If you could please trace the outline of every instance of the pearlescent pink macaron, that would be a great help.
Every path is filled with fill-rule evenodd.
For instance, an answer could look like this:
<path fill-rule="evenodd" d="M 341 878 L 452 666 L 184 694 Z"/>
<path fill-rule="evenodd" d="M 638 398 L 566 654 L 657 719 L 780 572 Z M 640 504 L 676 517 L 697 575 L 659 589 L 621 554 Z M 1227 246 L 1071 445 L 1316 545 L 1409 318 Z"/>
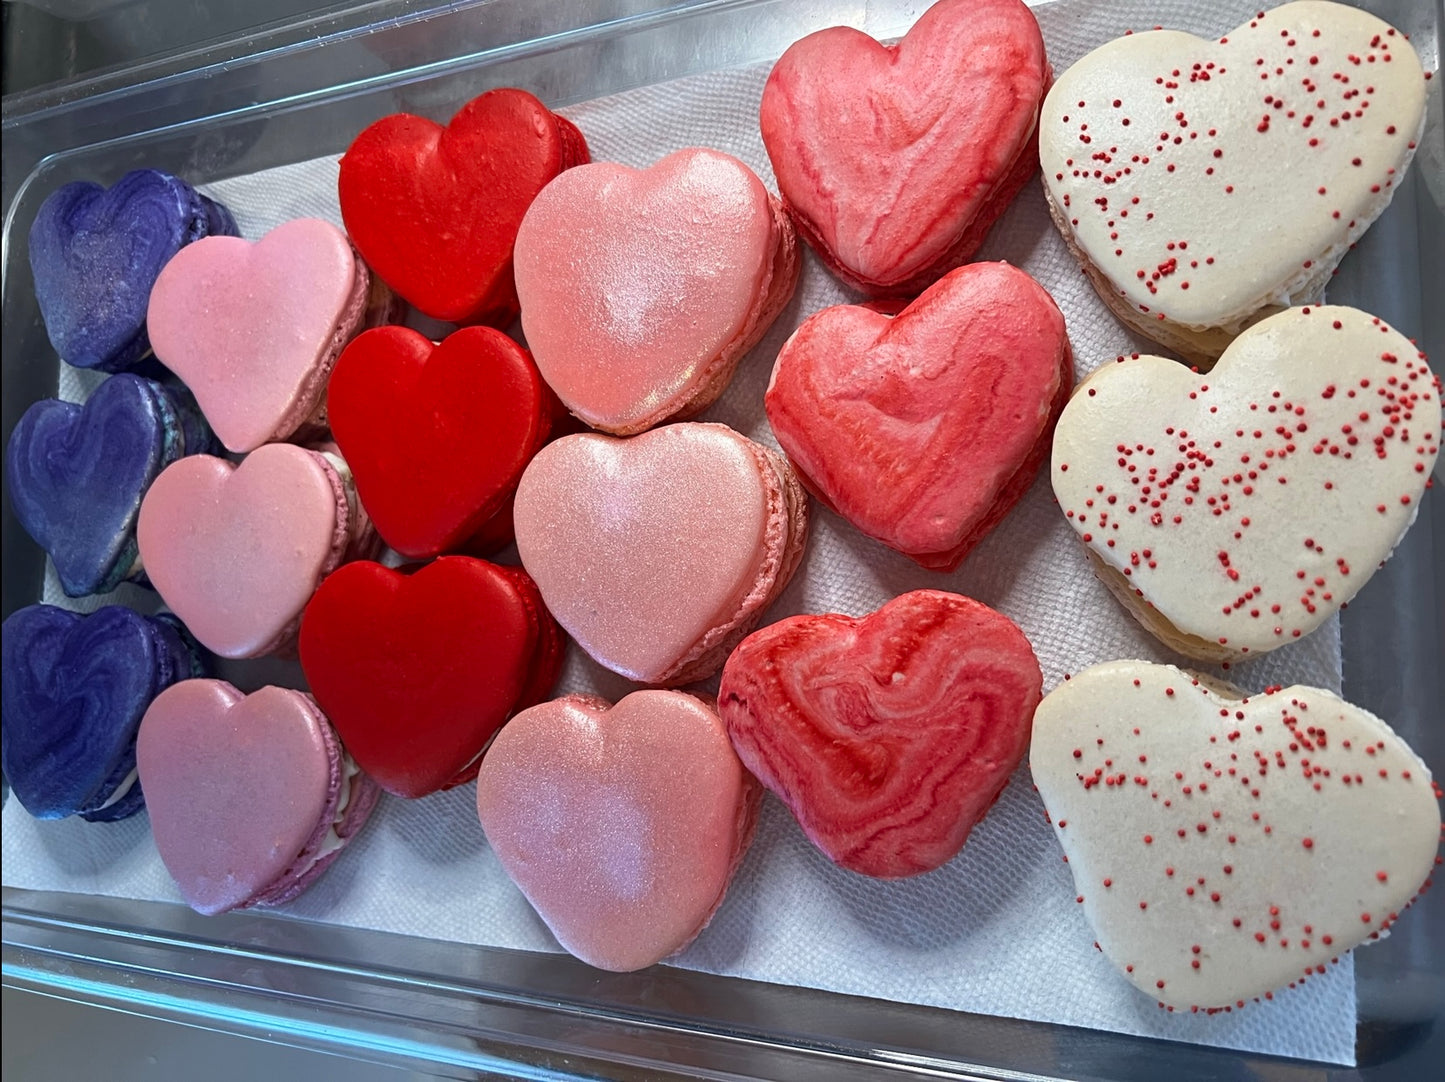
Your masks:
<path fill-rule="evenodd" d="M 523 563 L 558 622 L 597 662 L 631 679 L 648 684 L 675 686 L 710 676 L 783 589 L 800 563 L 807 536 L 806 494 L 786 458 L 719 424 L 679 423 L 623 440 L 592 433 L 563 437 L 542 449 L 523 473 L 513 511 L 517 545 Z"/>
<path fill-rule="evenodd" d="M 325 422 L 325 394 L 330 371 L 344 346 L 364 328 L 392 320 L 401 310 L 383 284 L 374 280 L 340 229 L 320 219 L 298 219 L 281 225 L 254 244 L 238 237 L 209 237 L 183 248 L 162 270 L 151 293 L 146 321 L 155 355 L 189 387 L 217 436 L 232 452 L 244 452 Z"/>
<path fill-rule="evenodd" d="M 244 659 L 292 648 L 302 612 L 321 580 L 346 560 L 372 554 L 377 544 L 375 532 L 360 504 L 346 464 L 333 449 L 311 450 L 288 444 L 269 444 L 248 455 L 238 466 L 216 456 L 189 456 L 163 471 L 144 496 L 138 519 L 137 538 L 145 571 L 162 598 L 204 646 L 223 657 Z"/>
<path fill-rule="evenodd" d="M 549 182 L 529 208 L 515 240 L 515 274 L 525 337 L 543 377 L 573 414 L 595 428 L 621 435 L 639 432 L 667 420 L 694 416 L 719 397 L 744 354 L 756 344 L 791 297 L 799 271 L 793 225 L 754 172 L 735 158 L 712 149 L 690 148 L 674 152 L 643 171 L 600 161 L 570 169 Z"/>
<path fill-rule="evenodd" d="M 736 757 L 717 713 L 702 701 L 680 692 L 652 690 L 629 694 L 614 706 L 591 696 L 570 696 L 530 708 L 514 717 L 500 732 L 482 762 L 477 785 L 477 808 L 482 827 L 502 866 L 569 952 L 598 968 L 624 972 L 644 968 L 684 948 L 705 927 L 722 902 L 730 880 L 751 842 L 761 790 Z"/>
<path fill-rule="evenodd" d="M 250 906 L 283 904 L 298 895 L 319 877 L 363 826 L 380 792 L 345 752 L 326 718 L 307 694 L 271 686 L 247 696 L 225 681 L 193 678 L 171 686 L 151 704 L 142 721 L 137 742 L 137 764 L 155 841 L 163 861 L 190 907 L 208 915 Z"/>

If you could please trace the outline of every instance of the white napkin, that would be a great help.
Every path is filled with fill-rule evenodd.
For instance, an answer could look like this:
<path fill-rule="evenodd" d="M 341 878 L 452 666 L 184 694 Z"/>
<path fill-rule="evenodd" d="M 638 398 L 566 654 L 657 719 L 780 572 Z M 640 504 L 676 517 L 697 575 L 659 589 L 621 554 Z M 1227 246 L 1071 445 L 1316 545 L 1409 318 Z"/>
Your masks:
<path fill-rule="evenodd" d="M 938 871 L 903 882 L 881 882 L 840 870 L 811 847 L 781 803 L 767 798 L 755 843 L 711 926 L 670 965 L 901 1001 L 1347 1064 L 1354 1063 L 1355 998 L 1351 958 L 1275 1000 L 1219 1017 L 1166 1012 L 1126 983 L 1097 950 L 1026 768 L 1021 768 L 957 859 Z M 925 571 L 814 505 L 814 530 L 804 565 L 766 620 L 807 612 L 865 613 L 906 590 L 929 587 L 958 591 L 999 609 L 1020 624 L 1038 652 L 1047 687 L 1094 662 L 1123 657 L 1177 662 L 1117 606 L 1089 570 L 1082 547 L 1054 504 L 1045 470 L 1020 505 L 951 576 Z M 531 950 L 558 950 L 550 934 L 502 872 L 477 826 L 472 785 L 415 802 L 384 798 L 371 824 L 321 881 L 285 910 L 299 917 L 453 941 Z M 738 156 L 774 186 L 757 125 L 757 107 L 769 64 L 650 86 L 562 110 L 586 135 L 594 159 L 644 166 L 678 147 L 706 144 Z M 3 879 L 11 886 L 179 901 L 153 846 L 145 815 L 112 826 L 35 822 L 11 799 L 3 815 Z M 1038 184 L 1031 184 L 995 228 L 979 258 L 1007 260 L 1029 271 L 1051 292 L 1066 316 L 1080 376 L 1122 352 L 1160 350 L 1124 330 L 1104 308 L 1054 232 Z M 1109 3 L 1063 0 L 1037 12 L 1056 72 L 1123 30 L 1162 24 L 1216 38 L 1256 10 L 1242 0 L 1131 0 Z M 253 239 L 291 217 L 316 216 L 341 224 L 335 196 L 336 159 L 329 157 L 212 184 L 204 190 L 233 209 L 244 235 Z M 775 447 L 761 405 L 776 350 L 803 318 L 822 307 L 854 300 L 808 251 L 795 298 L 704 420 L 720 421 Z M 1340 689 L 1339 624 L 1332 620 L 1312 636 L 1227 673 L 1246 689 L 1295 682 Z M 558 693 L 588 689 L 616 700 L 632 687 L 571 647 Z M 61 393 L 79 400 L 94 381 L 65 368 Z M 273 665 L 247 685 L 295 674 Z M 67 604 L 51 574 L 44 600 Z"/>

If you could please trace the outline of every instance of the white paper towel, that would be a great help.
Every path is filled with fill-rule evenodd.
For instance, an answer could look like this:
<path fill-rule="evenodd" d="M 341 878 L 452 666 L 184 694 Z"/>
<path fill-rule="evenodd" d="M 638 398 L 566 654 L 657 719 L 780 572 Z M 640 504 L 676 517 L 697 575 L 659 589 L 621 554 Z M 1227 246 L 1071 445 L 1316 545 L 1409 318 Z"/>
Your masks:
<path fill-rule="evenodd" d="M 1094 948 L 1068 870 L 1023 767 L 957 858 L 939 871 L 902 882 L 880 882 L 837 869 L 809 845 L 783 806 L 768 797 L 754 844 L 713 924 L 671 965 L 901 1001 L 1352 1064 L 1356 1002 L 1351 959 L 1268 1003 L 1213 1017 L 1165 1012 L 1126 983 Z M 1090 572 L 1083 551 L 1052 500 L 1046 469 L 1014 513 L 950 576 L 924 571 L 814 505 L 814 530 L 803 569 L 765 619 L 807 612 L 866 613 L 903 591 L 925 587 L 955 590 L 1002 610 L 1022 627 L 1038 653 L 1048 687 L 1089 664 L 1122 656 L 1177 662 L 1116 605 Z M 371 824 L 321 881 L 285 910 L 298 917 L 467 943 L 555 952 L 557 944 L 495 862 L 476 823 L 472 785 L 412 803 L 384 797 Z M 644 166 L 680 146 L 709 145 L 736 155 L 774 186 L 756 120 L 767 64 L 651 86 L 563 110 L 585 133 L 595 159 Z M 3 866 L 6 885 L 170 901 L 180 900 L 155 851 L 145 814 L 118 825 L 34 821 L 11 799 L 3 815 Z M 1030 185 L 993 231 L 979 259 L 1008 259 L 1048 287 L 1067 317 L 1079 375 L 1123 352 L 1159 350 L 1123 329 L 1105 310 L 1055 234 L 1038 185 Z M 1255 10 L 1240 0 L 1063 0 L 1038 11 L 1051 61 L 1059 72 L 1089 49 L 1127 30 L 1162 24 L 1216 38 Z M 205 190 L 231 207 L 248 239 L 296 216 L 318 216 L 340 224 L 335 192 L 336 159 L 330 157 L 209 185 Z M 775 447 L 761 401 L 776 350 L 803 318 L 824 306 L 854 300 L 808 252 L 795 298 L 704 420 L 720 421 Z M 1231 670 L 1229 678 L 1249 688 L 1298 682 L 1339 690 L 1339 626 L 1333 620 L 1308 639 Z M 557 691 L 590 690 L 616 700 L 631 684 L 598 667 L 573 647 Z M 96 382 L 93 374 L 64 370 L 61 393 L 80 400 Z M 270 664 L 251 668 L 249 685 L 295 673 Z M 154 605 L 147 592 L 125 587 L 121 601 Z M 45 600 L 67 605 L 51 573 Z"/>

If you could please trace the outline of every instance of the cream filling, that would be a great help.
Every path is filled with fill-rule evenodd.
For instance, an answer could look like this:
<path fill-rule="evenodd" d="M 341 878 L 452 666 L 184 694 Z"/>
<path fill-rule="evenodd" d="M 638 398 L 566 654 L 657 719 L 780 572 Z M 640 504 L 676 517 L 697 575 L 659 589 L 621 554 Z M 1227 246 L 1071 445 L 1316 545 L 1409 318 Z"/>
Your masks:
<path fill-rule="evenodd" d="M 353 474 L 345 460 L 338 455 L 328 451 L 312 448 L 313 452 L 322 456 L 339 476 L 348 509 L 348 523 L 352 526 L 350 540 L 354 541 L 361 521 L 359 503 Z"/>
<path fill-rule="evenodd" d="M 353 780 L 360 773 L 359 768 L 349 754 L 343 753 L 342 762 L 342 775 L 338 803 L 329 829 L 312 858 L 305 867 L 301 869 L 299 875 L 303 875 L 323 859 L 343 848 L 349 839 L 343 839 L 339 834 L 339 829 L 344 820 L 350 800 Z"/>
<path fill-rule="evenodd" d="M 138 779 L 138 766 L 134 766 L 105 802 L 99 808 L 93 809 L 91 813 L 105 810 L 116 804 L 126 796 Z"/>

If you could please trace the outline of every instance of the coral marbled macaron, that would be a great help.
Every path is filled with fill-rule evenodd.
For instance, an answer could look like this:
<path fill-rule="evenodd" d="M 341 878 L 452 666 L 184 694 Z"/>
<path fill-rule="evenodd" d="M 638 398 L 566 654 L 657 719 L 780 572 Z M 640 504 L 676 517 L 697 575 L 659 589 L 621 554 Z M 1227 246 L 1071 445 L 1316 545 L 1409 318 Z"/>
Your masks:
<path fill-rule="evenodd" d="M 321 581 L 344 562 L 375 551 L 375 534 L 356 496 L 345 462 L 337 454 L 285 444 L 264 445 L 236 465 L 215 456 L 193 456 L 171 466 L 156 479 L 141 505 L 137 534 L 142 561 L 155 588 L 201 643 L 225 658 L 255 657 L 292 648 L 302 611 Z"/>
<path fill-rule="evenodd" d="M 1059 505 L 1086 546 L 1104 584 L 1144 626 L 1175 651 L 1206 660 L 1224 660 L 1275 649 L 1314 631 L 1362 588 L 1414 521 L 1439 451 L 1442 419 L 1440 386 L 1421 352 L 1399 332 L 1356 308 L 1327 306 L 1288 309 L 1252 326 L 1233 342 L 1210 373 L 1202 376 L 1168 359 L 1145 356 L 1104 364 L 1082 383 L 1058 420 L 1053 445 L 1052 483 Z"/>
<path fill-rule="evenodd" d="M 255 243 L 233 237 L 208 238 L 187 247 L 163 268 L 151 293 L 148 319 L 156 357 L 187 384 L 218 437 L 229 450 L 240 453 L 314 429 L 325 422 L 325 394 L 332 367 L 346 344 L 366 327 L 391 321 L 399 309 L 387 289 L 373 278 L 341 230 L 319 219 L 299 219 L 282 224 Z"/>
<path fill-rule="evenodd" d="M 60 357 L 72 365 L 112 372 L 130 369 L 150 355 L 151 345 L 147 332 L 147 307 L 152 287 L 163 267 L 181 248 L 208 236 L 235 236 L 238 231 L 230 212 L 173 175 L 146 168 L 128 173 L 108 189 L 85 180 L 67 184 L 48 196 L 37 213 L 28 235 L 28 251 L 37 299 L 50 341 Z"/>
<path fill-rule="evenodd" d="M 273 686 L 246 695 L 224 680 L 182 680 L 153 701 L 139 728 L 137 757 L 141 782 L 147 792 L 150 823 L 161 858 L 189 906 L 209 916 L 241 907 L 283 905 L 311 886 L 366 823 L 380 793 L 372 781 L 359 771 L 309 694 Z"/>
<path fill-rule="evenodd" d="M 101 823 L 130 817 L 144 806 L 145 798 L 136 780 L 136 736 L 142 717 L 154 698 L 171 684 L 202 674 L 202 661 L 196 646 L 177 621 L 167 615 L 147 617 L 121 606 L 105 606 L 88 615 L 38 603 L 15 611 L 3 623 L 3 678 L 0 683 L 4 722 L 0 732 L 0 756 L 5 776 L 21 804 L 37 819 L 58 819 L 73 815 Z"/>
<path fill-rule="evenodd" d="M 76 597 L 111 591 L 124 581 L 141 580 L 142 572 L 135 532 L 141 500 L 153 481 L 168 465 L 184 456 L 216 450 L 214 440 L 189 393 L 173 383 L 162 384 L 123 372 L 105 380 L 82 405 L 48 398 L 30 405 L 14 429 L 6 449 L 5 467 L 11 503 L 21 524 L 50 557 L 66 595 Z"/>
<path fill-rule="evenodd" d="M 903 594 L 862 619 L 835 614 L 792 616 L 753 633 L 741 642 L 724 667 L 718 703 L 731 740 L 744 764 L 792 810 L 807 837 L 838 865 L 871 876 L 894 878 L 930 871 L 954 857 L 999 795 L 1027 748 L 1031 720 L 1042 691 L 1040 666 L 1026 637 L 1008 618 L 972 599 L 941 591 L 923 590 Z"/>
<path fill-rule="evenodd" d="M 514 513 L 518 553 L 558 622 L 599 664 L 642 683 L 677 686 L 711 675 L 784 588 L 801 561 L 807 533 L 806 494 L 784 458 L 719 424 L 679 423 L 623 440 L 591 433 L 566 436 L 546 446 L 528 466 L 518 489 Z"/>
<path fill-rule="evenodd" d="M 493 852 L 565 949 L 593 966 L 614 971 L 639 970 L 681 950 L 699 934 L 722 903 L 731 878 L 751 843 L 761 790 L 739 761 L 713 708 L 688 694 L 650 689 L 626 696 L 615 705 L 591 696 L 569 696 L 522 711 L 503 728 L 483 759 L 477 787 L 478 816 Z"/>
<path fill-rule="evenodd" d="M 1053 426 L 1072 383 L 1072 356 L 1062 314 L 1048 293 L 1028 274 L 1003 263 L 979 263 L 953 270 L 892 318 L 863 305 L 824 308 L 805 321 L 779 351 L 764 403 L 773 432 L 806 486 L 856 527 L 928 568 L 951 571 L 1026 492 L 1046 456 Z"/>
<path fill-rule="evenodd" d="M 745 164 L 717 150 L 690 148 L 674 152 L 642 171 L 614 163 L 595 163 L 567 171 L 547 186 L 531 205 L 516 238 L 516 279 L 526 339 L 543 377 L 573 414 L 594 428 L 621 435 L 639 432 L 667 420 L 694 416 L 716 400 L 731 379 L 742 356 L 758 342 L 792 295 L 798 272 L 795 235 L 778 202 Z"/>
<path fill-rule="evenodd" d="M 944 0 L 929 7 L 900 42 L 887 46 L 850 27 L 831 27 L 793 43 L 774 66 L 762 93 L 760 129 L 785 204 L 801 234 L 842 281 L 871 295 L 911 297 L 944 273 L 971 258 L 991 226 L 1038 167 L 1035 130 L 1050 71 L 1037 21 L 1021 0 Z"/>
<path fill-rule="evenodd" d="M 1307 0 L 1263 12 L 1214 42 L 1161 28 L 1120 37 L 1088 54 L 1057 79 L 1044 104 L 1038 132 L 1045 187 L 1054 221 L 1106 304 L 1123 323 L 1206 367 L 1246 325 L 1278 307 L 1319 301 L 1339 261 L 1388 205 L 1410 162 L 1424 126 L 1427 75 L 1406 36 L 1373 15 L 1344 4 Z"/>
<path fill-rule="evenodd" d="M 1173 1008 L 1229 1009 L 1323 971 L 1347 950 L 1390 929 L 1432 872 L 1441 836 L 1439 793 L 1425 764 L 1385 722 L 1323 690 L 1293 686 L 1248 696 L 1169 666 L 1116 660 L 1078 672 L 1047 695 L 1035 714 L 1029 764 L 1101 950 L 1139 991 Z"/>

